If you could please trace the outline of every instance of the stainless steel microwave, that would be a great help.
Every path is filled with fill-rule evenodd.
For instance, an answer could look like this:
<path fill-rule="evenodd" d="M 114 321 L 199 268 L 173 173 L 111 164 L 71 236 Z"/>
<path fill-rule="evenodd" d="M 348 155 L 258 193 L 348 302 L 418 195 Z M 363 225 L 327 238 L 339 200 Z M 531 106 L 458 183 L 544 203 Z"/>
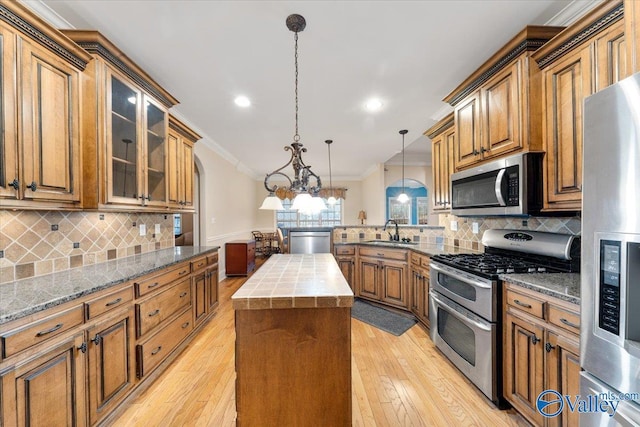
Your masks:
<path fill-rule="evenodd" d="M 483 164 L 451 175 L 451 194 L 452 214 L 459 216 L 512 215 L 516 216 L 533 214 L 539 212 L 542 207 L 542 158 L 544 153 L 522 153 Z"/>

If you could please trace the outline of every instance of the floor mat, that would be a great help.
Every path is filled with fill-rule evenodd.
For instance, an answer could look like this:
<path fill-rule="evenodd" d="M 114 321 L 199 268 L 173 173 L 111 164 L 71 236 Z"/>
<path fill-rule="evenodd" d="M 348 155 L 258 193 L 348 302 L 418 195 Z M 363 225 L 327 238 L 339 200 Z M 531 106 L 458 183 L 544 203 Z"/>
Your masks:
<path fill-rule="evenodd" d="M 351 312 L 352 317 L 369 324 L 377 328 L 397 336 L 401 335 L 418 322 L 414 317 L 407 317 L 373 305 L 358 299 L 355 299 Z"/>

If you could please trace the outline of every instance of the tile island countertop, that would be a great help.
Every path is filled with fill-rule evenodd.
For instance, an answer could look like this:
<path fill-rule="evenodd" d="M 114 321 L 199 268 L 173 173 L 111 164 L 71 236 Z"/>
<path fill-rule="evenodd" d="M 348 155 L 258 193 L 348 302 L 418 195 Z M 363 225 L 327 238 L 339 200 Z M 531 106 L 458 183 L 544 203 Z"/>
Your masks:
<path fill-rule="evenodd" d="M 236 292 L 232 297 L 232 303 L 235 310 L 242 310 L 277 309 L 294 308 L 323 308 L 352 307 L 354 299 L 354 295 L 331 253 L 321 254 L 280 254 L 272 255 Z"/>

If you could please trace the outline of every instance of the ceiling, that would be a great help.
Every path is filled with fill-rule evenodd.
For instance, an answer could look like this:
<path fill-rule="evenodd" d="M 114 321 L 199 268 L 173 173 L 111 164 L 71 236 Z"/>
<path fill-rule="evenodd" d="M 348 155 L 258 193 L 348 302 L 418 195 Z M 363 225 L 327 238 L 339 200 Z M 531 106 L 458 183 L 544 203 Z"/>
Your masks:
<path fill-rule="evenodd" d="M 308 26 L 299 35 L 299 135 L 308 152 L 302 158 L 320 176 L 328 175 L 327 139 L 335 140 L 331 147 L 333 179 L 362 179 L 377 163 L 397 164 L 402 142 L 398 130 L 407 128 L 405 164 L 430 164 L 430 141 L 421 134 L 450 110 L 441 99 L 527 24 L 558 23 L 558 13 L 578 3 L 597 3 L 597 0 L 571 2 L 562 0 L 478 1 L 249 1 L 27 0 L 28 4 L 59 27 L 99 30 L 181 102 L 171 110 L 201 134 L 205 142 L 257 179 L 287 163 L 289 156 L 282 148 L 292 142 L 294 131 L 294 36 L 285 26 L 286 17 L 294 12 L 305 16 Z M 364 110 L 364 103 L 373 96 L 382 99 L 383 108 L 374 114 Z M 233 103 L 237 95 L 249 96 L 253 105 L 242 110 Z"/>

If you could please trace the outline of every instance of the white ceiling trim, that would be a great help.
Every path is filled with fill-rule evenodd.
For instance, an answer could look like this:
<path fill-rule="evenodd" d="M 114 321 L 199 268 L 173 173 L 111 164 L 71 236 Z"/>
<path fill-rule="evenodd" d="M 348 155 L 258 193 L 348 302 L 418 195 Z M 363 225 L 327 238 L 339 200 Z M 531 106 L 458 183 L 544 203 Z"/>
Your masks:
<path fill-rule="evenodd" d="M 26 6 L 51 25 L 56 28 L 74 29 L 75 27 L 48 6 L 39 0 L 18 0 L 18 2 Z"/>
<path fill-rule="evenodd" d="M 546 25 L 553 26 L 567 26 L 569 25 L 606 0 L 575 0 L 570 3 L 558 13 L 546 22 Z"/>

